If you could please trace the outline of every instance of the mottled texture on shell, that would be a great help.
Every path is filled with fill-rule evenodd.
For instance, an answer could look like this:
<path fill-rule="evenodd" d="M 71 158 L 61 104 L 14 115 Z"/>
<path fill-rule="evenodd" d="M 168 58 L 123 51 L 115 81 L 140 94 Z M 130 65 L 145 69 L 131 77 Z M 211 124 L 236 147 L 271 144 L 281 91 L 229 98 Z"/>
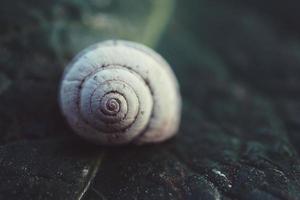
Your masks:
<path fill-rule="evenodd" d="M 123 144 L 131 142 L 140 144 L 145 143 L 151 143 L 163 141 L 173 136 L 178 129 L 180 119 L 181 105 L 181 99 L 176 78 L 170 67 L 162 57 L 152 50 L 145 46 L 136 43 L 125 41 L 107 41 L 89 47 L 81 52 L 69 65 L 66 69 L 61 86 L 60 95 L 60 103 L 63 113 L 71 127 L 80 135 L 87 139 L 99 144 Z"/>

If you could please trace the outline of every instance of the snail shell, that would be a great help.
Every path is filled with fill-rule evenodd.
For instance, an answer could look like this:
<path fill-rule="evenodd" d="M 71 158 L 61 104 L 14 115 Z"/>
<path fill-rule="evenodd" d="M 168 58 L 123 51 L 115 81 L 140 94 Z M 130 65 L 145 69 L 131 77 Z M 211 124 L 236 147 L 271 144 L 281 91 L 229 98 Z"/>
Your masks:
<path fill-rule="evenodd" d="M 71 63 L 67 67 L 61 84 L 60 95 L 60 104 L 63 114 L 74 131 L 83 137 L 95 143 L 108 145 L 129 143 L 131 142 L 139 144 L 146 143 L 153 143 L 163 141 L 173 136 L 177 131 L 179 126 L 181 107 L 181 99 L 176 78 L 170 67 L 162 57 L 148 47 L 133 42 L 125 41 L 107 41 L 91 46 L 79 53 Z"/>

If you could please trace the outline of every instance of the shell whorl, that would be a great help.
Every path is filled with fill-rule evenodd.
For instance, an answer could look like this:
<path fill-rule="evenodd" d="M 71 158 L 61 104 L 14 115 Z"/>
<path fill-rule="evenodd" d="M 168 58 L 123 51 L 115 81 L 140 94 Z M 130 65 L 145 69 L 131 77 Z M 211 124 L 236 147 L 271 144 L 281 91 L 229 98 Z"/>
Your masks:
<path fill-rule="evenodd" d="M 157 142 L 162 141 L 174 135 L 178 128 L 180 117 L 180 109 L 181 103 L 176 78 L 168 65 L 160 56 L 150 49 L 146 47 L 132 42 L 122 41 L 106 41 L 92 46 L 81 52 L 69 65 L 66 69 L 61 86 L 60 95 L 60 103 L 63 113 L 71 127 L 80 135 L 96 143 L 105 144 L 122 144 L 131 142 L 140 143 Z"/>
<path fill-rule="evenodd" d="M 83 119 L 89 124 L 99 131 L 107 133 L 120 134 L 129 129 L 133 129 L 137 131 L 145 128 L 152 112 L 152 105 L 153 105 L 151 93 L 148 87 L 138 75 L 131 72 L 127 68 L 122 69 L 115 66 L 110 66 L 96 72 L 83 83 L 80 96 L 80 112 Z M 139 133 L 132 132 L 131 135 L 136 135 Z"/>

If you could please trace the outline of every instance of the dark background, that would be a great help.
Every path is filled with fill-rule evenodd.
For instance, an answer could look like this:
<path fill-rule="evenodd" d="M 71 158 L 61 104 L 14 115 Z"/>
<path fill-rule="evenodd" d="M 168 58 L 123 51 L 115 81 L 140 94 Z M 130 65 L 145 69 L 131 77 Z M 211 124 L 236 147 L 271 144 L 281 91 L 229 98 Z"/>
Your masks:
<path fill-rule="evenodd" d="M 146 20 L 156 1 L 114 1 L 96 0 L 82 1 L 58 0 L 44 1 L 30 0 L 25 2 L 3 0 L 0 11 L 0 199 L 206 199 L 300 199 L 300 134 L 300 42 L 299 1 L 254 0 L 250 1 L 201 0 L 177 1 L 174 12 L 171 7 L 173 1 L 164 1 L 169 8 L 157 9 L 157 13 L 169 12 L 170 18 L 158 18 L 154 25 Z M 96 147 L 80 139 L 71 131 L 60 113 L 57 101 L 57 93 L 63 68 L 77 52 L 89 44 L 109 38 L 123 38 L 145 43 L 160 52 L 170 63 L 179 79 L 183 101 L 182 123 L 178 136 L 167 142 L 159 145 L 131 146 L 112 148 Z M 103 20 L 101 27 L 92 27 L 90 19 L 101 13 L 108 14 L 108 21 Z"/>

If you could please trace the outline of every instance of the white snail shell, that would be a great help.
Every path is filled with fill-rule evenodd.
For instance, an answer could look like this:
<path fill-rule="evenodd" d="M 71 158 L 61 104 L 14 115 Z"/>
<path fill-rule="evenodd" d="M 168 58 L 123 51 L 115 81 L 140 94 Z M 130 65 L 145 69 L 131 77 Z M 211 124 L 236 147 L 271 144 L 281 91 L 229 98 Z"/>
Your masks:
<path fill-rule="evenodd" d="M 81 136 L 95 143 L 109 145 L 130 143 L 131 142 L 139 144 L 146 143 L 151 143 L 163 141 L 171 137 L 177 132 L 180 120 L 181 104 L 181 99 L 176 78 L 170 67 L 162 57 L 148 47 L 133 42 L 125 41 L 107 41 L 91 46 L 79 53 L 71 63 L 67 67 L 61 84 L 60 93 L 60 105 L 63 113 L 73 130 Z"/>

